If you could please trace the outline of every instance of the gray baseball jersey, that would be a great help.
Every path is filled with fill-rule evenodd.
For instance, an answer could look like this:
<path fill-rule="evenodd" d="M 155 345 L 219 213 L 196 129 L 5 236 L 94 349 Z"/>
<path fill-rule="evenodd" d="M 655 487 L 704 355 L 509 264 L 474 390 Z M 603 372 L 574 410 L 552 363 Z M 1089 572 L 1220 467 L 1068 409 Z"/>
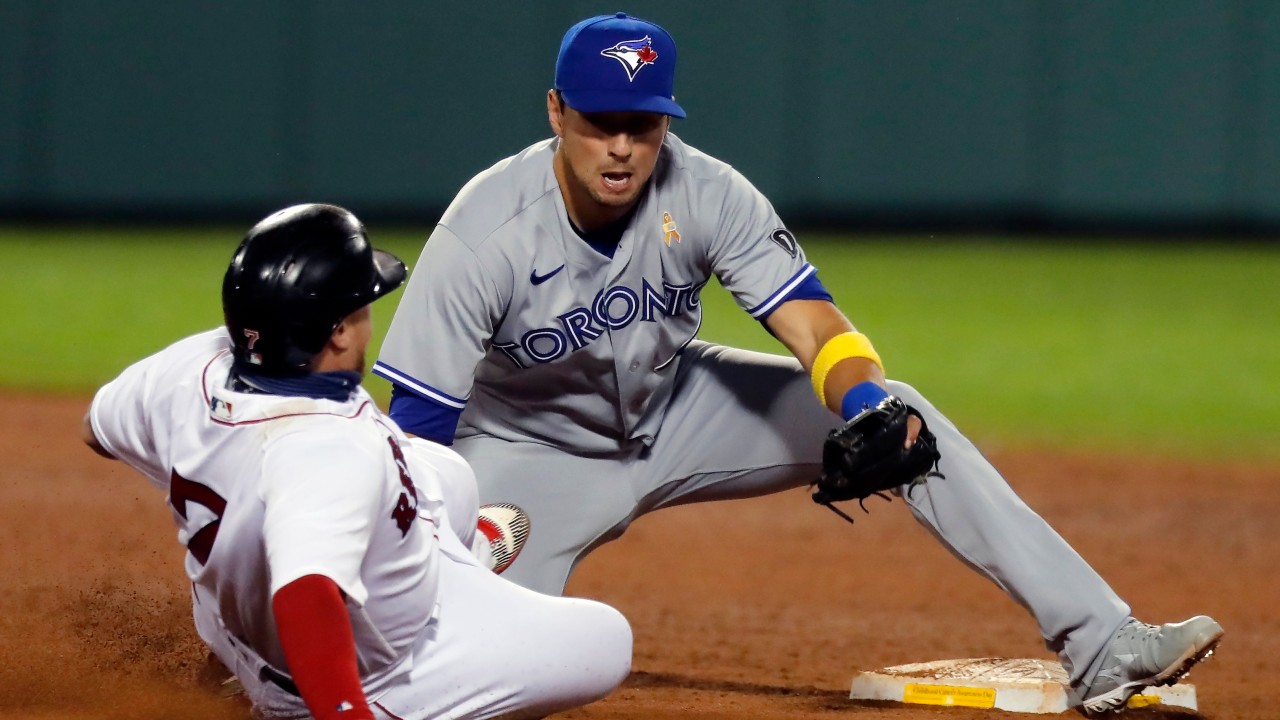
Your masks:
<path fill-rule="evenodd" d="M 595 547 L 620 535 L 637 516 L 671 505 L 765 494 L 807 485 L 820 473 L 822 439 L 841 420 L 819 403 L 798 360 L 714 345 L 693 339 L 701 320 L 700 289 L 714 274 L 747 312 L 760 319 L 786 300 L 826 295 L 804 255 L 765 199 L 739 173 L 668 135 L 651 180 L 611 258 L 583 240 L 569 223 L 551 162 L 555 141 L 540 143 L 480 174 L 460 192 L 425 246 L 374 370 L 414 394 L 404 419 L 423 406 L 462 412 L 456 447 L 476 471 L 482 502 L 512 502 L 527 511 L 532 525 L 525 548 L 503 576 L 544 593 L 561 592 L 575 564 Z M 1048 643 L 1077 680 L 1090 672 L 1103 645 L 1128 614 L 1128 608 L 1082 558 L 1019 498 L 980 452 L 913 387 L 890 381 L 888 389 L 920 411 L 938 438 L 944 480 L 933 480 L 904 498 L 918 520 L 954 553 L 1032 610 Z"/>
<path fill-rule="evenodd" d="M 405 310 L 396 314 L 373 372 L 448 407 L 463 409 L 460 438 L 480 432 L 508 439 L 551 443 L 586 453 L 616 451 L 634 441 L 650 443 L 660 425 L 673 388 L 682 348 L 694 338 L 702 319 L 700 292 L 713 273 L 750 315 L 762 318 L 815 273 L 768 201 L 739 172 L 667 135 L 650 185 L 611 258 L 582 241 L 570 224 L 552 167 L 555 139 L 541 142 L 481 173 L 460 192 L 429 239 L 400 303 Z"/>

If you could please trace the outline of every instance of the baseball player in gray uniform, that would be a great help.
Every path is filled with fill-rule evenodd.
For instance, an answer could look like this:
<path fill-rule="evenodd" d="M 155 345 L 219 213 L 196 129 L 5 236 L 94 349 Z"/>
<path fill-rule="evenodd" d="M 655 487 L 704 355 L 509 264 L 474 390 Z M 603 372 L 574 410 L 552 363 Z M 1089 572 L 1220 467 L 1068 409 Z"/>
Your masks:
<path fill-rule="evenodd" d="M 379 411 L 360 385 L 371 328 L 369 303 L 399 287 L 407 273 L 399 259 L 370 247 L 364 229 L 351 213 L 331 205 L 302 205 L 276 212 L 251 230 L 227 269 L 222 290 L 226 326 L 188 337 L 133 365 L 97 393 L 85 421 L 84 440 L 99 453 L 125 461 L 166 492 L 185 556 L 197 632 L 226 667 L 233 669 L 259 717 L 337 720 L 539 717 L 601 698 L 625 678 L 630 666 L 631 630 L 619 612 L 600 603 L 533 593 L 494 574 L 473 556 L 478 517 L 474 474 L 456 452 L 422 439 L 409 439 Z"/>
<path fill-rule="evenodd" d="M 934 478 L 902 495 L 912 512 L 947 548 L 1029 610 L 1070 676 L 1074 698 L 1088 713 L 1123 708 L 1131 695 L 1150 685 L 1174 682 L 1215 647 L 1223 630 L 1207 616 L 1157 627 L 1134 620 L 1129 607 L 1069 545 L 1022 501 L 976 448 L 913 387 L 886 379 L 873 345 L 839 312 L 799 244 L 763 195 L 732 167 L 693 148 L 669 132 L 670 118 L 686 116 L 673 95 L 677 47 L 659 25 L 620 13 L 583 20 L 564 35 L 546 103 L 553 138 L 535 144 L 480 173 L 460 191 L 425 244 L 373 371 L 394 383 L 390 414 L 409 432 L 452 444 L 476 469 L 482 501 L 514 503 L 526 511 L 532 526 L 527 542 L 504 576 L 543 592 L 560 593 L 576 563 L 594 548 L 619 536 L 636 516 L 672 505 L 759 495 L 808 485 L 821 473 L 824 439 L 833 428 L 893 395 L 915 410 L 907 445 L 927 426 L 935 436 L 944 480 Z M 695 338 L 702 319 L 700 294 L 712 275 L 795 356 L 782 357 L 708 344 Z"/>

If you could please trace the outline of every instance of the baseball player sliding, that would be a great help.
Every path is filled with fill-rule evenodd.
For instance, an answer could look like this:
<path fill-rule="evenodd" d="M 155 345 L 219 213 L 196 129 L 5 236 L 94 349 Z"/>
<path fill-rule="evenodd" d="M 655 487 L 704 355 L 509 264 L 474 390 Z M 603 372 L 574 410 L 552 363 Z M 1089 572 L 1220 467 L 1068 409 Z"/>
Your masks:
<path fill-rule="evenodd" d="M 85 419 L 85 441 L 99 453 L 125 461 L 166 492 L 184 546 L 196 628 L 213 653 L 238 676 L 259 716 L 337 720 L 539 716 L 599 699 L 618 685 L 630 670 L 631 636 L 627 621 L 612 608 L 591 601 L 544 596 L 506 581 L 478 563 L 468 548 L 476 540 L 477 498 L 473 472 L 455 452 L 431 442 L 408 438 L 380 412 L 360 385 L 371 328 L 370 303 L 400 286 L 407 272 L 398 258 L 370 247 L 364 229 L 351 213 L 332 205 L 301 205 L 271 215 L 249 231 L 227 270 L 222 291 L 226 326 L 184 339 L 128 368 L 98 392 Z"/>
<path fill-rule="evenodd" d="M 1128 697 L 1148 685 L 1174 682 L 1215 647 L 1223 630 L 1207 616 L 1161 627 L 1139 623 L 1103 579 L 1023 502 L 967 439 L 913 387 L 886 380 L 875 348 L 838 310 L 802 249 L 765 197 L 732 167 L 685 144 L 669 131 L 670 118 L 686 116 L 673 94 L 677 52 L 671 36 L 656 24 L 619 13 L 578 22 L 563 38 L 545 108 L 555 137 L 534 144 L 474 177 L 458 194 L 427 241 L 373 371 L 395 383 L 390 413 L 408 432 L 454 445 L 477 472 L 482 501 L 515 503 L 527 512 L 533 526 L 526 545 L 504 576 L 542 592 L 560 593 L 576 563 L 592 549 L 622 534 L 635 517 L 671 505 L 766 494 L 821 481 L 815 499 L 828 504 L 896 487 L 915 515 L 946 547 L 1028 609 L 1070 676 L 1075 701 L 1091 713 L 1123 708 Z M 699 342 L 700 293 L 712 275 L 795 356 L 779 357 Z"/>

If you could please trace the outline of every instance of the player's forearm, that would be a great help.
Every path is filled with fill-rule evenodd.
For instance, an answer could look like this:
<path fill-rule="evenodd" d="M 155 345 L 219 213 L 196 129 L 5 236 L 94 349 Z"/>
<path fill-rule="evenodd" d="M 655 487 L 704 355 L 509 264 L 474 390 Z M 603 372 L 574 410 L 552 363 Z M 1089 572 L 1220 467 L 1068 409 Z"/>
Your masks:
<path fill-rule="evenodd" d="M 853 326 L 843 314 L 830 302 L 819 300 L 791 300 L 780 305 L 765 321 L 769 329 L 801 363 L 807 373 L 812 371 L 814 362 L 823 346 L 833 337 L 841 333 L 853 331 Z"/>
<path fill-rule="evenodd" d="M 273 598 L 272 606 L 279 638 L 294 682 L 312 714 L 318 720 L 373 720 L 360 682 L 353 634 L 347 609 L 338 586 L 330 579 L 321 575 L 307 575 L 280 588 Z"/>
<path fill-rule="evenodd" d="M 823 395 L 824 404 L 835 413 L 843 415 L 842 409 L 845 397 L 852 388 L 870 382 L 881 388 L 885 387 L 886 380 L 881 367 L 869 359 L 862 357 L 851 357 L 838 362 L 828 374 L 824 382 Z"/>
<path fill-rule="evenodd" d="M 877 358 L 867 339 L 856 332 L 853 326 L 833 303 L 814 300 L 794 300 L 782 304 L 766 321 L 774 334 L 795 355 L 806 371 L 822 388 L 814 387 L 825 406 L 838 414 L 847 415 L 846 400 L 852 405 L 874 401 L 885 384 L 885 376 Z M 852 399 L 848 397 L 851 389 L 861 387 Z M 849 335 L 859 338 L 858 343 L 849 343 Z"/>

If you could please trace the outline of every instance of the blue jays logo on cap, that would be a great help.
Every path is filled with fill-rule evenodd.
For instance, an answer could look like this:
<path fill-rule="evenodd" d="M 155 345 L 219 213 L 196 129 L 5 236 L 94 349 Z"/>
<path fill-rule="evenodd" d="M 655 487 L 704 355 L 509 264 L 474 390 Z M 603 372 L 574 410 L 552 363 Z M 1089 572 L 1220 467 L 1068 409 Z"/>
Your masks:
<path fill-rule="evenodd" d="M 580 112 L 589 113 L 624 111 L 652 112 L 683 118 L 687 114 L 674 100 L 676 46 L 669 33 L 657 24 L 620 13 L 589 18 L 573 25 L 564 36 L 556 62 L 555 87 L 567 105 Z M 618 72 L 618 64 L 626 71 Z"/>
<path fill-rule="evenodd" d="M 647 36 L 642 39 L 619 42 L 614 46 L 601 51 L 602 55 L 612 57 L 624 66 L 630 80 L 634 81 L 636 75 L 643 66 L 652 64 L 658 59 L 658 53 L 653 50 L 651 37 Z"/>

